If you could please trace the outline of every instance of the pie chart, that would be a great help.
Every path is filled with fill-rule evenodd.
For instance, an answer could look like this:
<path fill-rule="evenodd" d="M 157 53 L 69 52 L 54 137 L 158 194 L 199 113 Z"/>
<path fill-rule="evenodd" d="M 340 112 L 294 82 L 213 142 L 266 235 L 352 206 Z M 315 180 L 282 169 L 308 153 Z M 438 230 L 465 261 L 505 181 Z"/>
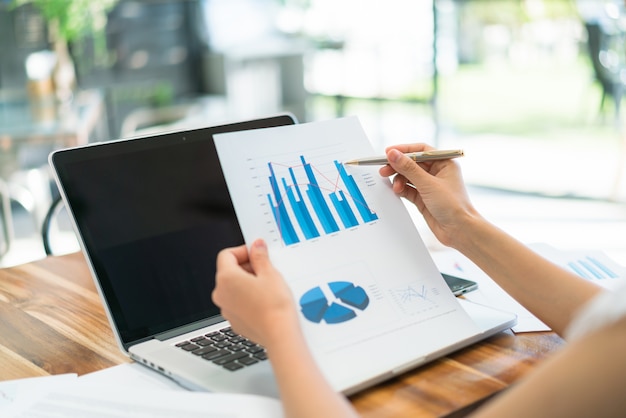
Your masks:
<path fill-rule="evenodd" d="M 311 289 L 304 293 L 300 299 L 300 303 L 301 311 L 306 319 L 315 323 L 319 323 L 323 321 L 328 324 L 335 324 L 344 322 L 352 319 L 357 316 L 357 312 L 365 310 L 369 304 L 369 298 L 363 288 L 350 282 L 342 281 L 331 282 L 326 285 L 336 299 L 329 301 L 320 286 Z"/>

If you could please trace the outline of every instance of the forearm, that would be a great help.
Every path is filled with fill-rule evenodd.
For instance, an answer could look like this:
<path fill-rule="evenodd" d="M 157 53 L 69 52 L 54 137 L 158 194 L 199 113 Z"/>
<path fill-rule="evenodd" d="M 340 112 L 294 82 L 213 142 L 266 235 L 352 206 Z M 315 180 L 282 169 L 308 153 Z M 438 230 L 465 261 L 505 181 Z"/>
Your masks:
<path fill-rule="evenodd" d="M 316 365 L 303 337 L 298 328 L 291 331 L 287 331 L 280 341 L 268 348 L 268 354 L 278 383 L 280 394 L 286 417 L 304 418 L 309 417 L 315 418 L 320 417 L 354 417 L 358 415 L 344 396 L 333 390 Z"/>
<path fill-rule="evenodd" d="M 464 254 L 470 259 L 514 298 L 558 333 L 562 335 L 576 310 L 595 295 L 600 289 L 594 284 L 570 273 L 540 256 L 518 241 L 479 216 L 474 216 L 466 222 L 462 233 L 458 234 L 452 246 Z"/>

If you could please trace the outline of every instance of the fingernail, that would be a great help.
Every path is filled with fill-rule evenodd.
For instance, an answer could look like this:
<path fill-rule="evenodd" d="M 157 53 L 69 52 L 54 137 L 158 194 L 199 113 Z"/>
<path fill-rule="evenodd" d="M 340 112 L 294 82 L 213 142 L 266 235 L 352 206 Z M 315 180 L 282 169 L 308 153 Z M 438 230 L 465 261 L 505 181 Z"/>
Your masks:
<path fill-rule="evenodd" d="M 257 240 L 253 242 L 253 246 L 258 250 L 266 250 L 266 244 L 264 240 L 262 239 L 257 239 Z"/>

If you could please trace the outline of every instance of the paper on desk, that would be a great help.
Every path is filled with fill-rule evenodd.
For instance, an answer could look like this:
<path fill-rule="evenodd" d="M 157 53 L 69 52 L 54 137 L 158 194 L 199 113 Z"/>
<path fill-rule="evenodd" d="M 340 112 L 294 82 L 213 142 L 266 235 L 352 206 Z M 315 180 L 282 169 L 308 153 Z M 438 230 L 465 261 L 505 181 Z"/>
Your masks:
<path fill-rule="evenodd" d="M 51 390 L 65 387 L 75 382 L 77 374 L 62 374 L 64 375 L 49 376 L 19 379 L 0 382 L 0 416 L 5 417 L 10 417 L 27 409 L 40 399 L 46 396 Z"/>
<path fill-rule="evenodd" d="M 608 289 L 614 289 L 626 283 L 626 267 L 620 265 L 614 261 L 604 253 L 600 251 L 562 251 L 544 243 L 537 243 L 529 246 L 535 251 L 551 261 L 577 275 L 593 282 Z"/>
<path fill-rule="evenodd" d="M 432 254 L 436 264 L 442 272 L 476 281 L 479 285 L 478 289 L 463 296 L 468 300 L 498 309 L 515 313 L 518 317 L 518 324 L 512 328 L 514 332 L 548 331 L 551 329 L 515 300 L 472 262 L 457 251 L 450 249 L 440 251 L 433 251 Z M 626 283 L 626 268 L 616 263 L 605 254 L 600 251 L 563 251 L 544 243 L 530 244 L 529 247 L 542 256 L 569 271 L 606 288 L 611 289 Z"/>
<path fill-rule="evenodd" d="M 464 298 L 473 302 L 504 311 L 515 313 L 517 316 L 517 324 L 511 329 L 515 332 L 550 331 L 550 328 L 537 318 L 514 299 L 472 262 L 456 250 L 448 249 L 440 251 L 434 251 L 431 253 L 435 261 L 441 272 L 472 280 L 478 283 L 478 289 L 468 293 L 464 294 Z"/>
<path fill-rule="evenodd" d="M 71 390 L 53 391 L 21 413 L 8 416 L 11 418 L 72 416 L 88 418 L 94 417 L 103 418 L 177 418 L 188 414 L 196 417 L 215 418 L 231 418 L 246 417 L 271 418 L 283 416 L 280 404 L 276 399 L 251 395 L 163 390 L 158 390 L 141 388 L 84 386 L 77 382 Z"/>
<path fill-rule="evenodd" d="M 175 383 L 135 364 L 124 364 L 77 378 L 75 374 L 8 381 L 0 383 L 0 416 L 10 418 L 74 416 L 78 417 L 119 418 L 161 418 L 178 417 L 190 414 L 200 417 L 217 418 L 259 417 L 258 418 L 283 417 L 281 403 L 273 398 L 251 395 L 197 392 L 186 391 Z"/>
<path fill-rule="evenodd" d="M 122 384 L 129 387 L 140 387 L 154 389 L 163 389 L 183 391 L 187 390 L 171 379 L 149 368 L 138 363 L 127 363 L 111 367 L 79 377 L 83 384 L 87 384 L 116 387 Z"/>

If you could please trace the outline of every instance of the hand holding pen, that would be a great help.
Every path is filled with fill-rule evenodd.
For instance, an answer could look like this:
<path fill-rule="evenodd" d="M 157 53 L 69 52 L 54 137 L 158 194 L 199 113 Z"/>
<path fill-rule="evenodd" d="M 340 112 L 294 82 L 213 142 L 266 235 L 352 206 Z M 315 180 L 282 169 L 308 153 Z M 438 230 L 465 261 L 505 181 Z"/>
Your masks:
<path fill-rule="evenodd" d="M 463 150 L 429 150 L 429 151 L 405 153 L 409 158 L 416 162 L 421 162 L 456 158 L 464 155 Z M 384 165 L 388 164 L 387 156 L 378 156 L 376 157 L 369 157 L 350 160 L 344 162 L 344 164 L 351 165 Z"/>

